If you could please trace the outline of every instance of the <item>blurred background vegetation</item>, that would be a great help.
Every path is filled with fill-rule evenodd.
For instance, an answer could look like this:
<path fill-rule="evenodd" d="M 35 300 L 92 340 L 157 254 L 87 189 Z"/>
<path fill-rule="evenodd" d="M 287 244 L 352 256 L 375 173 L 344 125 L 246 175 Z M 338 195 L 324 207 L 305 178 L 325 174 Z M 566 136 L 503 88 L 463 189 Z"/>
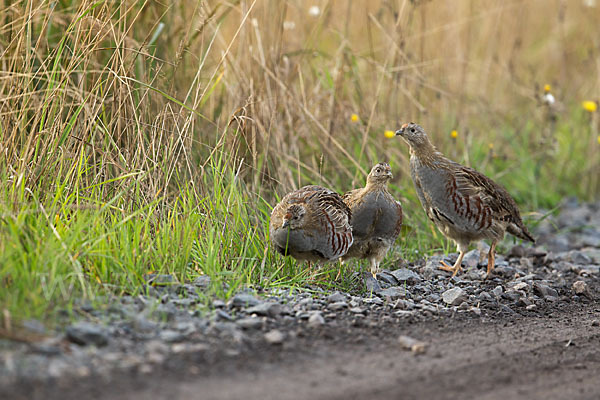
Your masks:
<path fill-rule="evenodd" d="M 360 1 L 354 0 L 158 1 L 2 0 L 0 17 L 0 307 L 7 316 L 47 315 L 71 305 L 75 298 L 141 292 L 147 273 L 169 273 L 184 281 L 200 274 L 210 274 L 216 294 L 226 297 L 243 285 L 296 287 L 311 283 L 350 289 L 353 266 L 347 266 L 336 282 L 337 264 L 315 272 L 269 252 L 267 226 L 270 209 L 285 192 L 306 184 L 323 184 L 341 192 L 364 184 L 365 173 L 378 161 L 390 161 L 395 174 L 392 191 L 404 204 L 406 228 L 386 266 L 452 248 L 426 220 L 408 177 L 408 147 L 400 140 L 383 135 L 412 120 L 424 126 L 439 149 L 451 158 L 474 167 L 502 183 L 517 200 L 530 227 L 567 195 L 590 201 L 598 198 L 600 169 L 597 107 L 600 94 L 600 7 L 595 0 L 436 0 Z"/>

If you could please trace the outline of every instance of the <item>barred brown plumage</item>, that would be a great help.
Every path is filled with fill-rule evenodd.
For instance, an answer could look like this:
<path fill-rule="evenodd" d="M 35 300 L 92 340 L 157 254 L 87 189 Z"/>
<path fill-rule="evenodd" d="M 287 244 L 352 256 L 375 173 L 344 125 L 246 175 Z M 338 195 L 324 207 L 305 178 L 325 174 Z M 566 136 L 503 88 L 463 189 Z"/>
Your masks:
<path fill-rule="evenodd" d="M 459 256 L 452 268 L 442 261 L 442 269 L 453 272 L 454 277 L 461 268 L 461 262 L 470 242 L 483 239 L 491 239 L 491 246 L 488 255 L 487 276 L 494 267 L 495 248 L 498 242 L 503 238 L 506 231 L 524 240 L 536 242 L 523 223 L 516 203 L 504 188 L 480 172 L 447 159 L 433 146 L 422 127 L 412 122 L 404 125 L 395 133 L 404 139 L 410 146 L 410 164 L 411 176 L 421 203 L 427 215 L 444 235 L 456 242 Z"/>
<path fill-rule="evenodd" d="M 330 189 L 315 185 L 310 185 L 289 193 L 273 208 L 270 221 L 270 239 L 273 246 L 278 252 L 284 255 L 289 255 L 299 260 L 318 261 L 324 262 L 336 260 L 347 252 L 353 242 L 352 231 L 349 224 L 351 212 L 338 194 Z"/>
<path fill-rule="evenodd" d="M 342 260 L 352 258 L 369 259 L 371 272 L 375 276 L 379 269 L 380 264 L 400 233 L 402 224 L 402 208 L 400 202 L 396 201 L 389 192 L 387 186 L 392 174 L 389 164 L 385 163 L 379 163 L 372 168 L 367 178 L 367 183 L 365 187 L 348 192 L 342 197 L 352 212 L 351 222 L 354 242 Z"/>

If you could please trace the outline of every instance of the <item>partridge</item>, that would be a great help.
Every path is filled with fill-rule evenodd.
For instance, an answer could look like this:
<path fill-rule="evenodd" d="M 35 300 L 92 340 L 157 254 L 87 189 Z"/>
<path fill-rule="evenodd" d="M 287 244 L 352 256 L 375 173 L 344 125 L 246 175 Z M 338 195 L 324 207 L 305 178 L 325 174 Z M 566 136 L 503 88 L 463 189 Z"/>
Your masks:
<path fill-rule="evenodd" d="M 303 187 L 286 195 L 273 209 L 270 220 L 270 239 L 273 246 L 278 252 L 285 256 L 289 255 L 299 260 L 322 262 L 335 261 L 347 252 L 353 241 L 352 230 L 350 225 L 351 211 L 336 192 L 320 186 L 312 185 Z"/>
<path fill-rule="evenodd" d="M 506 232 L 524 240 L 536 242 L 523 223 L 516 203 L 504 188 L 484 175 L 471 168 L 461 165 L 446 158 L 433 146 L 423 128 L 415 123 L 403 124 L 396 133 L 406 141 L 410 148 L 410 166 L 411 176 L 421 203 L 428 217 L 445 236 L 456 243 L 460 255 L 452 267 L 442 261 L 441 269 L 450 271 L 454 277 L 461 268 L 461 262 L 470 242 L 485 239 L 492 241 L 488 255 L 487 276 L 491 274 L 495 261 L 495 248 Z"/>
<path fill-rule="evenodd" d="M 392 177 L 391 167 L 386 163 L 379 163 L 372 168 L 367 178 L 366 187 L 347 192 L 342 198 L 352 212 L 351 224 L 354 241 L 347 253 L 342 257 L 342 261 L 352 258 L 369 259 L 371 273 L 375 278 L 381 262 L 399 235 L 402 224 L 402 210 L 401 203 L 395 200 L 388 190 L 388 182 Z"/>

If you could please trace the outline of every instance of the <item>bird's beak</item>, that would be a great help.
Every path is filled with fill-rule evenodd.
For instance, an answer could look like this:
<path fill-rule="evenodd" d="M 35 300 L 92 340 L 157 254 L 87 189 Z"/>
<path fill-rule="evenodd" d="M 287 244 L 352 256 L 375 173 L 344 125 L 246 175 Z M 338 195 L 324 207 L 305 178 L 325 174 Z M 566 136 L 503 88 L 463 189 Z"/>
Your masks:
<path fill-rule="evenodd" d="M 284 219 L 282 224 L 281 228 L 285 228 L 289 226 L 290 222 L 290 220 L 286 219 Z"/>
<path fill-rule="evenodd" d="M 387 171 L 387 175 L 391 180 L 393 177 L 393 175 L 391 171 Z"/>
<path fill-rule="evenodd" d="M 403 136 L 404 132 L 404 129 L 409 125 L 406 123 L 402 125 L 400 129 L 395 132 L 396 136 Z"/>

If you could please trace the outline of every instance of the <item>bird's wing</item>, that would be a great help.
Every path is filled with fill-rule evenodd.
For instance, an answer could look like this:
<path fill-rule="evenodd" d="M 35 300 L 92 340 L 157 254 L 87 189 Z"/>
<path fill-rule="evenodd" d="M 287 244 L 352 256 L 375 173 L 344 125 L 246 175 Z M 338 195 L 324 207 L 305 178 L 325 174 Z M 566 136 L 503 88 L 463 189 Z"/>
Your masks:
<path fill-rule="evenodd" d="M 526 240 L 534 241 L 523 223 L 516 203 L 507 191 L 500 185 L 481 173 L 471 168 L 460 165 L 454 170 L 456 189 L 462 196 L 463 209 L 468 205 L 477 207 L 481 202 L 482 212 L 484 215 L 480 218 L 490 222 L 495 221 L 505 224 L 509 232 Z"/>

